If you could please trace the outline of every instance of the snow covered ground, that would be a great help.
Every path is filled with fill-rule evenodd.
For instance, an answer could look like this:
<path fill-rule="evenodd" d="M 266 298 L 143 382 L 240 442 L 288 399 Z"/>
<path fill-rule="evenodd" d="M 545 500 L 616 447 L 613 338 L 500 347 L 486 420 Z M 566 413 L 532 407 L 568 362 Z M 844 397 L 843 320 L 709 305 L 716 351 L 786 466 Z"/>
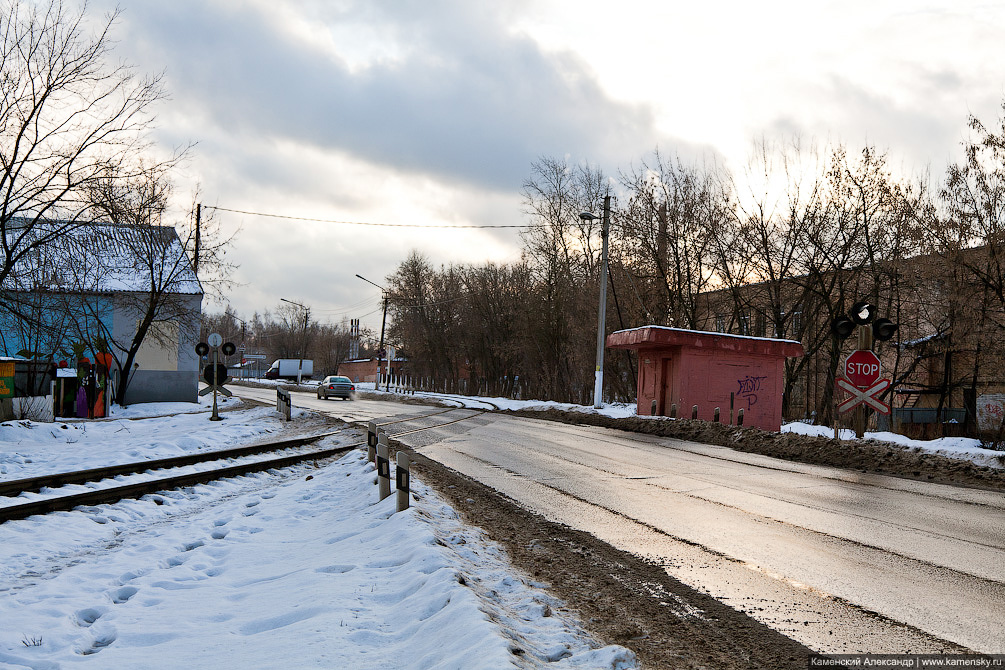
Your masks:
<path fill-rule="evenodd" d="M 981 448 L 979 440 L 961 437 L 949 437 L 930 440 L 916 440 L 891 432 L 866 432 L 863 439 L 889 442 L 904 446 L 917 451 L 941 455 L 945 457 L 971 461 L 979 465 L 1002 469 L 1005 452 Z M 834 431 L 832 427 L 810 425 L 805 423 L 795 422 L 782 426 L 782 431 L 815 436 L 834 437 Z M 842 429 L 839 436 L 844 440 L 856 440 L 854 430 Z"/>
<path fill-rule="evenodd" d="M 241 477 L 118 503 L 0 523 L 0 668 L 43 670 L 74 667 L 138 669 L 203 668 L 636 668 L 634 654 L 620 646 L 599 646 L 544 588 L 513 569 L 503 551 L 476 529 L 463 525 L 454 511 L 418 480 L 412 479 L 413 507 L 394 514 L 394 496 L 378 502 L 373 466 L 356 450 L 327 467 L 303 466 Z M 268 408 L 234 409 L 223 422 L 210 422 L 205 404 L 139 405 L 113 412 L 112 421 L 43 424 L 17 421 L 0 423 L 0 479 L 16 479 L 45 473 L 167 456 L 251 442 L 282 428 L 277 414 Z M 348 430 L 326 439 L 324 445 L 355 443 L 360 435 Z"/>
<path fill-rule="evenodd" d="M 0 524 L 0 668 L 45 670 L 80 666 L 98 668 L 635 668 L 633 653 L 619 646 L 599 646 L 545 589 L 511 567 L 503 551 L 477 530 L 461 523 L 455 511 L 414 478 L 412 509 L 395 515 L 393 497 L 378 502 L 373 467 L 355 450 L 327 468 L 309 465 L 241 477 L 127 501 Z M 171 403 L 115 408 L 108 421 L 43 423 L 11 421 L 0 424 L 0 481 L 257 442 L 287 426 L 271 408 L 242 408 L 240 400 L 226 400 L 227 421 L 209 422 L 208 399 L 199 404 Z M 608 405 L 600 410 L 564 403 L 424 394 L 462 407 L 600 412 L 613 417 L 634 415 L 634 405 Z M 888 432 L 866 436 L 1001 468 L 1000 453 L 981 449 L 973 439 L 913 441 Z M 356 443 L 361 436 L 349 429 L 325 439 L 325 446 Z M 828 436 L 830 428 L 794 423 L 782 430 Z M 316 432 L 305 409 L 294 410 L 306 433 Z"/>

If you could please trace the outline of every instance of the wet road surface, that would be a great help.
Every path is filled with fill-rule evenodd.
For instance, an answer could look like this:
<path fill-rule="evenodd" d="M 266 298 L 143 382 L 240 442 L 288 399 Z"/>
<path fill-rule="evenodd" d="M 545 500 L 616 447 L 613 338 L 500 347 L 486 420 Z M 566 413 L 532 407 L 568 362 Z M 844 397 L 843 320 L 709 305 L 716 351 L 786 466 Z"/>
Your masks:
<path fill-rule="evenodd" d="M 657 561 L 675 578 L 704 591 L 820 652 L 936 652 L 949 650 L 942 639 L 991 654 L 1005 651 L 1001 631 L 1005 629 L 1005 501 L 1001 494 L 787 462 L 713 446 L 597 428 L 486 414 L 448 426 L 402 437 L 402 441 L 427 456 L 492 487 L 552 520 L 585 530 L 615 546 Z M 327 402 L 296 393 L 295 405 L 324 409 L 351 421 L 428 414 L 432 408 L 379 401 Z M 415 425 L 387 426 L 391 434 Z"/>

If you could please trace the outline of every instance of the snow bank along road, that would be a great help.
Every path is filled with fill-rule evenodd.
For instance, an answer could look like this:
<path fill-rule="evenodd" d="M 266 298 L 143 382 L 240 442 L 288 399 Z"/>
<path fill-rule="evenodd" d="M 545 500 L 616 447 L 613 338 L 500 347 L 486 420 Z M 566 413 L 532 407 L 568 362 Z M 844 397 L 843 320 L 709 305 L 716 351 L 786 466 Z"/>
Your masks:
<path fill-rule="evenodd" d="M 587 531 L 615 546 L 660 562 L 673 577 L 704 591 L 814 649 L 825 652 L 951 652 L 956 645 L 987 653 L 1002 653 L 1001 631 L 1005 628 L 1005 502 L 1001 494 L 793 463 L 701 444 L 487 413 L 455 424 L 402 437 L 402 443 L 513 498 L 544 517 Z M 376 401 L 331 404 L 303 395 L 296 395 L 296 403 L 359 421 L 387 416 L 423 413 L 423 407 Z M 263 391 L 262 398 L 274 398 L 274 392 Z"/>

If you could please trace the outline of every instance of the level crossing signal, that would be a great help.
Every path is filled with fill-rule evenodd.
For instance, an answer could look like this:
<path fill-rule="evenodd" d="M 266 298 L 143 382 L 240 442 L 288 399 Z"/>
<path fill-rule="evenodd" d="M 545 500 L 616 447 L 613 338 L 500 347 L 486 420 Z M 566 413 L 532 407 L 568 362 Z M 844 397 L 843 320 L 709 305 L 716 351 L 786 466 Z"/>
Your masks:
<path fill-rule="evenodd" d="M 845 339 L 852 334 L 857 326 L 871 326 L 874 339 L 884 341 L 892 339 L 898 330 L 898 325 L 887 318 L 875 319 L 877 308 L 873 305 L 864 301 L 855 303 L 847 316 L 843 315 L 834 318 L 831 324 L 832 333 L 839 339 Z"/>
<path fill-rule="evenodd" d="M 222 420 L 218 413 L 217 394 L 221 393 L 226 396 L 232 396 L 232 392 L 225 388 L 224 384 L 230 381 L 226 365 L 218 361 L 218 352 L 222 350 L 225 356 L 233 355 L 237 349 L 232 342 L 223 342 L 223 338 L 217 333 L 213 333 L 207 338 L 209 343 L 203 342 L 198 343 L 195 348 L 196 353 L 201 357 L 207 356 L 212 348 L 213 354 L 213 362 L 206 365 L 203 371 L 203 377 L 208 384 L 207 388 L 201 390 L 198 395 L 202 396 L 213 392 L 213 412 L 209 420 L 216 421 Z"/>
<path fill-rule="evenodd" d="M 846 358 L 844 369 L 845 376 L 855 387 L 864 388 L 870 386 L 879 378 L 881 367 L 880 359 L 871 350 L 856 350 Z"/>

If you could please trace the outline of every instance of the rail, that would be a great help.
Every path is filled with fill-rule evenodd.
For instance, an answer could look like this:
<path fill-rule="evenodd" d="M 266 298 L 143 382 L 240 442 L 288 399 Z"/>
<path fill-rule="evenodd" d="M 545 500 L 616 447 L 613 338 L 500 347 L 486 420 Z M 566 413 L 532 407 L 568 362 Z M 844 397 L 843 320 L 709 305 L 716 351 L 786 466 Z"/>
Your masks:
<path fill-rule="evenodd" d="M 105 504 L 158 492 L 205 483 L 219 479 L 292 466 L 302 462 L 336 456 L 367 444 L 363 442 L 269 458 L 196 472 L 164 476 L 144 481 L 66 495 L 53 496 L 0 507 L 0 522 L 21 519 L 34 515 L 70 510 L 80 506 Z M 86 484 L 120 476 L 249 456 L 303 446 L 332 435 L 338 431 L 329 432 L 228 449 L 206 451 L 183 456 L 137 462 L 0 482 L 0 496 L 13 498 L 23 494 L 77 484 Z M 454 424 L 484 414 L 487 410 L 470 410 L 473 414 L 453 420 L 394 434 L 404 435 Z M 462 408 L 451 409 L 389 422 L 380 425 L 387 425 L 419 420 Z"/>

